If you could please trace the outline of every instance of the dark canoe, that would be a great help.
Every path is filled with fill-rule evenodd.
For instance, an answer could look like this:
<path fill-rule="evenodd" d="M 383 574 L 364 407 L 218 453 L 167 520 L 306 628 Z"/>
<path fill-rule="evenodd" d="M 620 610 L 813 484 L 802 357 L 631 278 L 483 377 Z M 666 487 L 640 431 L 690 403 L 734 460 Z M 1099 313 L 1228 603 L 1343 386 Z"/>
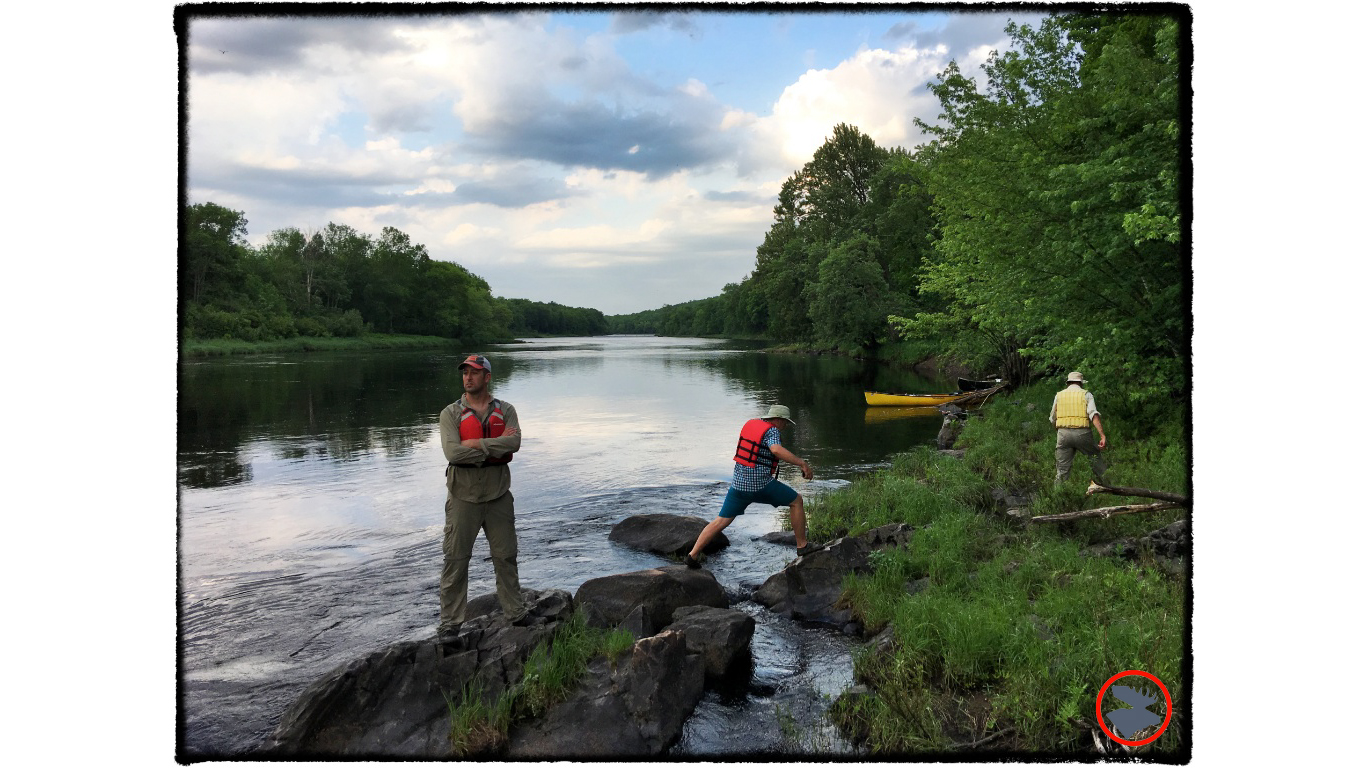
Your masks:
<path fill-rule="evenodd" d="M 958 386 L 960 392 L 968 392 L 989 389 L 999 385 L 1003 382 L 999 378 L 991 380 L 972 380 L 961 378 L 957 378 Z"/>

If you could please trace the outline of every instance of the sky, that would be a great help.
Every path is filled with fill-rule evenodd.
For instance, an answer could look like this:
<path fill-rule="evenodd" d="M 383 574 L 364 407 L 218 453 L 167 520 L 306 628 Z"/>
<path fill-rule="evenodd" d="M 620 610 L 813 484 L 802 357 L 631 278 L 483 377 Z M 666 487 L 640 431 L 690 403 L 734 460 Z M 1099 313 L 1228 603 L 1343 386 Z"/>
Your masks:
<path fill-rule="evenodd" d="M 333 222 L 376 236 L 388 225 L 407 233 L 435 259 L 457 262 L 489 282 L 493 295 L 597 308 L 611 316 L 717 295 L 752 270 L 783 181 L 807 163 L 839 122 L 853 124 L 883 147 L 912 149 L 924 139 L 914 120 L 936 121 L 939 104 L 927 87 L 952 59 L 974 74 L 992 51 L 1008 48 L 1007 20 L 1038 25 L 1039 8 L 984 13 L 952 8 L 927 12 L 852 10 L 761 13 L 672 6 L 587 12 L 564 6 L 449 15 L 194 17 L 187 36 L 187 201 L 213 202 L 245 213 L 250 243 L 261 246 L 273 231 L 293 227 L 309 233 Z"/>

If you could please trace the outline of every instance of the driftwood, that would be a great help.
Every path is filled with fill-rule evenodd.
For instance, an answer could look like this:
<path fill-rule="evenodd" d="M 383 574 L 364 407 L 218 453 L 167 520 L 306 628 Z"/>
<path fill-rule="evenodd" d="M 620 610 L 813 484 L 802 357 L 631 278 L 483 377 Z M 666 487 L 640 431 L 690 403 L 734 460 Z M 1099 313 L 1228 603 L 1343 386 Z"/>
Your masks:
<path fill-rule="evenodd" d="M 1140 488 L 1111 486 L 1100 483 L 1093 480 L 1086 492 L 1087 497 L 1097 493 L 1109 493 L 1117 495 L 1147 497 L 1175 503 L 1184 506 L 1189 504 L 1189 498 L 1178 494 L 1162 491 Z"/>
<path fill-rule="evenodd" d="M 968 404 L 974 404 L 979 405 L 983 404 L 993 395 L 1005 388 L 1006 384 L 1001 384 L 988 389 L 973 391 L 965 393 L 958 397 L 941 404 L 940 407 L 948 405 L 957 405 L 962 406 Z"/>
<path fill-rule="evenodd" d="M 1089 509 L 1051 515 L 1037 516 L 1030 518 L 1031 522 L 1057 522 L 1094 517 L 1107 518 L 1117 515 L 1147 512 L 1179 508 L 1187 505 L 1175 502 L 1160 502 L 1152 504 L 1126 505 Z"/>

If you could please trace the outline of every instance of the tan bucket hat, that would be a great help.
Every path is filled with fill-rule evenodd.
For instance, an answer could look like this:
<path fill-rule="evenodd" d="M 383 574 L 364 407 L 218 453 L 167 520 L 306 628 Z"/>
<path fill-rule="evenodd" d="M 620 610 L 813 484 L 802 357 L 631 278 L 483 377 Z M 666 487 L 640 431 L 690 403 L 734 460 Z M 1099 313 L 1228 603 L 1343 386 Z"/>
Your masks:
<path fill-rule="evenodd" d="M 786 420 L 793 425 L 797 424 L 791 417 L 791 413 L 788 407 L 781 405 L 774 405 L 769 408 L 767 415 L 763 418 L 768 419 L 781 418 Z"/>
<path fill-rule="evenodd" d="M 1080 383 L 1085 383 L 1082 373 L 1078 371 L 1069 372 L 1067 379 L 1067 383 L 1077 382 Z"/>

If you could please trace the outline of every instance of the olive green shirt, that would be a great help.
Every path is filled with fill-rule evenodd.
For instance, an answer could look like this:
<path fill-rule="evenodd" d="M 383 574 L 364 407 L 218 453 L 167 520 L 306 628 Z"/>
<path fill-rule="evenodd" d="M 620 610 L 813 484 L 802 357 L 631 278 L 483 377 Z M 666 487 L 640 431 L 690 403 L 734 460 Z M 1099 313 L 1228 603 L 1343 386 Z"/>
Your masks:
<path fill-rule="evenodd" d="M 518 451 L 521 444 L 520 426 L 515 408 L 505 401 L 501 401 L 505 430 L 518 430 L 517 435 L 481 439 L 481 448 L 461 446 L 459 419 L 466 405 L 464 395 L 460 400 L 447 406 L 438 417 L 442 447 L 448 463 L 446 478 L 448 493 L 458 500 L 475 503 L 480 503 L 497 499 L 509 491 L 511 476 L 508 463 L 474 468 L 450 466 L 456 464 L 477 464 L 488 458 L 498 458 Z M 492 402 L 483 413 L 476 412 L 481 422 L 486 423 L 492 412 Z"/>

